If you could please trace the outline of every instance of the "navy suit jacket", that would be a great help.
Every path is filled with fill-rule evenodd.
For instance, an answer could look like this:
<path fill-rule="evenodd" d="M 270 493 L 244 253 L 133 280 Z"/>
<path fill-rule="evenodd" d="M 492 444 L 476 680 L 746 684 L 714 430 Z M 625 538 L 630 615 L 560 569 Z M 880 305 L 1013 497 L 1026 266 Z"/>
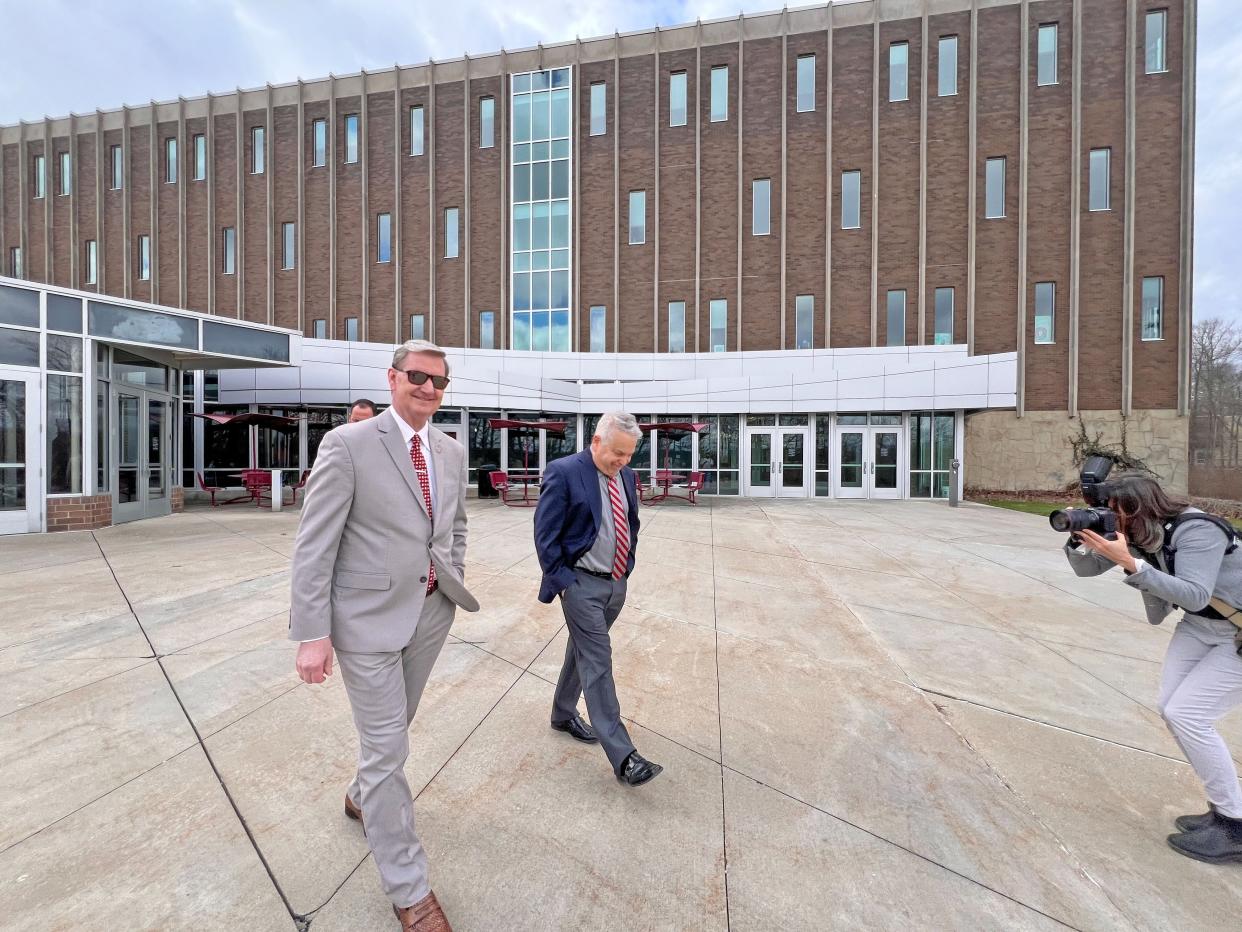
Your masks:
<path fill-rule="evenodd" d="M 600 527 L 602 503 L 598 480 L 598 473 L 589 448 L 572 456 L 553 461 L 544 472 L 539 499 L 534 519 L 534 535 L 536 548 L 543 575 L 538 599 L 548 604 L 575 581 L 574 565 L 594 546 Z M 639 530 L 638 499 L 635 472 L 624 466 L 620 474 L 622 487 L 627 495 L 630 546 L 626 576 L 633 570 Z"/>

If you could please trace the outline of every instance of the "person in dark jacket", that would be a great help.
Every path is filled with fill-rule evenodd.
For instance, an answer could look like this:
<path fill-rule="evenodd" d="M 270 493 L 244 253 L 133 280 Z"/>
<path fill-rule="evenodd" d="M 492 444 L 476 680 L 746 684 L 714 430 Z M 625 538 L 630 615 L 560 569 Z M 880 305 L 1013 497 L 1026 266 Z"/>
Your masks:
<path fill-rule="evenodd" d="M 1175 820 L 1179 832 L 1168 837 L 1169 844 L 1182 855 L 1212 863 L 1242 861 L 1242 789 L 1232 755 L 1216 728 L 1217 720 L 1242 703 L 1242 658 L 1239 654 L 1238 628 L 1217 606 L 1228 611 L 1242 607 L 1242 547 L 1226 553 L 1234 541 L 1213 521 L 1184 517 L 1204 514 L 1183 499 L 1166 493 L 1153 478 L 1130 475 L 1108 482 L 1109 507 L 1118 515 L 1119 534 L 1111 541 L 1091 531 L 1079 532 L 1085 551 L 1076 549 L 1072 539 L 1065 547 L 1068 560 L 1079 576 L 1096 576 L 1119 564 L 1126 573 L 1125 583 L 1141 592 L 1149 623 L 1158 624 L 1179 606 L 1185 612 L 1172 637 L 1163 663 L 1158 708 L 1172 734 L 1205 787 L 1210 809 L 1201 815 L 1183 816 Z"/>

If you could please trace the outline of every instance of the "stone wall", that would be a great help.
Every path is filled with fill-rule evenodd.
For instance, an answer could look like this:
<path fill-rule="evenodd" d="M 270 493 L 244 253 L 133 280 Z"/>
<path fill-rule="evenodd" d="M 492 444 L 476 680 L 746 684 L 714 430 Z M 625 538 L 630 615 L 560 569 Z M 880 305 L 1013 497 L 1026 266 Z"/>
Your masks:
<path fill-rule="evenodd" d="M 1063 412 L 1029 411 L 1020 419 L 1012 410 L 990 410 L 967 415 L 966 422 L 964 484 L 967 488 L 998 490 L 1058 490 L 1077 480 L 1070 440 L 1079 434 L 1079 420 Z M 1188 420 L 1172 410 L 1144 410 L 1133 412 L 1126 422 L 1127 449 L 1153 468 L 1163 484 L 1172 491 L 1186 492 L 1188 465 Z M 1119 410 L 1080 412 L 1088 437 L 1100 433 L 1103 444 L 1114 444 L 1120 442 L 1122 420 Z"/>
<path fill-rule="evenodd" d="M 92 530 L 112 525 L 112 497 L 110 493 L 92 496 L 54 497 L 48 498 L 46 504 L 48 532 L 79 530 Z"/>

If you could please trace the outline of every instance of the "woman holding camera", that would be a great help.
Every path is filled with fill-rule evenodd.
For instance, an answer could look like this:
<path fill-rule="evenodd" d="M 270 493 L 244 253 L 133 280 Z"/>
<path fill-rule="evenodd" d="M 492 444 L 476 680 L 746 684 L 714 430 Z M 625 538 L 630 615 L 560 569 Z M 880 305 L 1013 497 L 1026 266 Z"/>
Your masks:
<path fill-rule="evenodd" d="M 1171 639 L 1163 665 L 1158 706 L 1162 717 L 1205 787 L 1210 811 L 1175 820 L 1180 833 L 1168 836 L 1168 843 L 1181 854 L 1206 862 L 1242 861 L 1242 791 L 1235 762 L 1214 723 L 1242 702 L 1242 658 L 1239 654 L 1239 628 L 1229 620 L 1229 610 L 1242 607 L 1242 547 L 1233 548 L 1237 538 L 1183 499 L 1166 493 L 1155 480 L 1144 476 L 1123 476 L 1107 483 L 1108 507 L 1117 514 L 1118 534 L 1114 541 L 1086 529 L 1078 534 L 1086 551 L 1076 550 L 1073 536 L 1065 547 L 1068 559 L 1078 576 L 1095 576 L 1119 564 L 1126 573 L 1125 583 L 1141 591 L 1149 623 L 1158 624 L 1178 606 L 1186 611 Z"/>

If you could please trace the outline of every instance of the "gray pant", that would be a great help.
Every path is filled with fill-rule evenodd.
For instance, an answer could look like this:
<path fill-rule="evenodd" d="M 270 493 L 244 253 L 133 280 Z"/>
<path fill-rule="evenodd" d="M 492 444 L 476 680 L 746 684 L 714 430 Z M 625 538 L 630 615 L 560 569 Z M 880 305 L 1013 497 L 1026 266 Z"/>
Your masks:
<path fill-rule="evenodd" d="M 1234 760 L 1215 726 L 1217 720 L 1242 702 L 1242 657 L 1237 656 L 1234 638 L 1237 630 L 1230 622 L 1186 616 L 1177 626 L 1164 661 L 1159 702 L 1159 710 L 1190 764 L 1204 784 L 1209 801 L 1225 816 L 1242 819 L 1242 790 Z"/>
<path fill-rule="evenodd" d="M 378 653 L 336 652 L 360 740 L 358 771 L 346 794 L 361 808 L 368 841 L 386 894 L 395 905 L 405 908 L 419 901 L 430 892 L 426 854 L 416 833 L 411 792 L 403 769 L 409 753 L 408 731 L 430 673 L 446 639 L 454 617 L 455 604 L 437 591 L 426 600 L 414 637 L 401 651 Z"/>
<path fill-rule="evenodd" d="M 627 581 L 600 578 L 578 570 L 577 581 L 561 594 L 561 603 L 569 634 L 565 657 L 556 688 L 552 714 L 553 723 L 567 720 L 576 715 L 579 696 L 585 694 L 590 721 L 615 773 L 635 748 L 621 720 L 612 667 L 612 658 L 609 631 L 623 607 L 627 589 Z"/>

